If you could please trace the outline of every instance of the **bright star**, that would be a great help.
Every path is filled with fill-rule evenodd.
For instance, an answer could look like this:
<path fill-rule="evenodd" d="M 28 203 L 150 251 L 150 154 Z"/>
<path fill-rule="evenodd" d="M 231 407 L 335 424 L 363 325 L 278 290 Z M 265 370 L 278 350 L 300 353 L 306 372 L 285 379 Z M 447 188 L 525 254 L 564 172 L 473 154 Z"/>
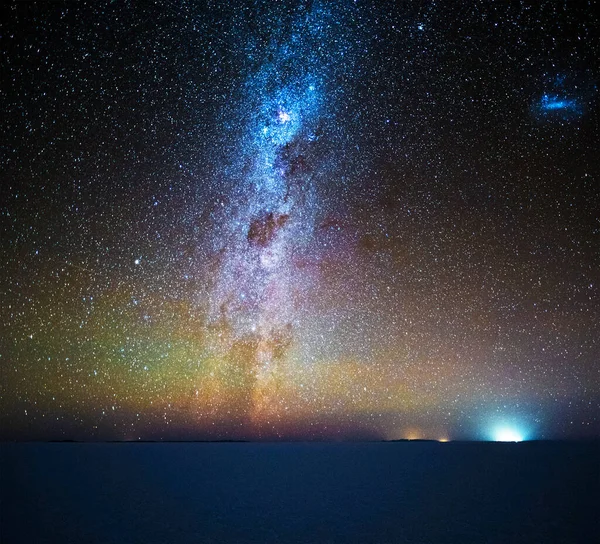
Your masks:
<path fill-rule="evenodd" d="M 281 123 L 285 123 L 290 121 L 291 120 L 291 116 L 286 111 L 282 110 L 281 109 L 278 113 L 278 119 Z"/>

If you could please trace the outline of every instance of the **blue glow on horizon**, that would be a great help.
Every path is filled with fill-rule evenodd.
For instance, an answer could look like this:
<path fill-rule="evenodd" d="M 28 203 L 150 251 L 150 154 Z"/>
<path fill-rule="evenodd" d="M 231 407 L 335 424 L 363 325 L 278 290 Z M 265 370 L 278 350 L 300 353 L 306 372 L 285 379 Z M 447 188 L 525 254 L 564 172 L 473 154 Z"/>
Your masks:
<path fill-rule="evenodd" d="M 520 442 L 533 439 L 534 432 L 529 424 L 517 418 L 508 417 L 508 418 L 497 419 L 489 421 L 485 424 L 485 428 L 484 435 L 486 440 L 497 442 Z"/>
<path fill-rule="evenodd" d="M 520 430 L 513 427 L 503 426 L 505 427 L 499 427 L 494 430 L 493 437 L 494 441 L 501 442 L 520 442 L 526 439 L 523 434 Z"/>

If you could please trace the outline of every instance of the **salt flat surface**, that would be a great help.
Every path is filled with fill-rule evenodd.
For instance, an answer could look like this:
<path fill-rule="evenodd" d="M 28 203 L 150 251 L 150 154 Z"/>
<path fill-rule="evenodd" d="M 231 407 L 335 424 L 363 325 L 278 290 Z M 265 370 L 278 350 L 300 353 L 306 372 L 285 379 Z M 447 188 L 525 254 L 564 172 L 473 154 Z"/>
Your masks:
<path fill-rule="evenodd" d="M 600 452 L 598 443 L 456 443 L 401 442 L 395 443 L 98 443 L 46 443 L 0 444 L 0 543 L 138 543 L 142 544 L 232 543 L 507 543 L 592 542 L 600 529 L 596 516 L 600 503 Z"/>

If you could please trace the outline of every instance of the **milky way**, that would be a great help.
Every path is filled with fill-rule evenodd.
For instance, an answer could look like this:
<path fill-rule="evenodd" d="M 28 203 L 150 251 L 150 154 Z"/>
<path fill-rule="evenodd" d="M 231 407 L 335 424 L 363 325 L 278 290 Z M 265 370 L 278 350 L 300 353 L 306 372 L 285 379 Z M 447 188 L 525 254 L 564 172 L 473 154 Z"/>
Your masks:
<path fill-rule="evenodd" d="M 3 104 L 2 235 L 1 436 L 8 438 L 139 439 L 536 438 L 597 436 L 600 432 L 600 311 L 598 65 L 600 28 L 589 6 L 486 3 L 472 7 L 451 2 L 193 2 L 168 0 L 149 7 L 130 3 L 14 3 L 2 25 Z"/>
<path fill-rule="evenodd" d="M 304 309 L 310 286 L 306 279 L 307 271 L 299 264 L 312 249 L 317 226 L 315 219 L 318 196 L 315 185 L 325 169 L 312 155 L 325 117 L 334 109 L 334 91 L 331 87 L 331 74 L 341 65 L 347 73 L 352 60 L 344 61 L 344 52 L 349 58 L 351 50 L 344 32 L 338 28 L 348 24 L 344 13 L 331 14 L 331 9 L 313 6 L 301 6 L 286 19 L 274 18 L 271 24 L 279 27 L 259 56 L 269 59 L 247 81 L 241 104 L 252 111 L 246 122 L 239 145 L 244 151 L 237 166 L 243 173 L 222 213 L 223 228 L 215 229 L 214 242 L 219 252 L 215 284 L 210 296 L 209 323 L 217 328 L 219 340 L 226 352 L 235 354 L 241 344 L 249 347 L 234 364 L 247 366 L 253 384 L 251 412 L 255 416 L 267 414 L 277 415 L 279 394 L 276 383 L 294 340 L 297 315 Z M 336 170 L 328 168 L 327 175 L 334 175 Z"/>

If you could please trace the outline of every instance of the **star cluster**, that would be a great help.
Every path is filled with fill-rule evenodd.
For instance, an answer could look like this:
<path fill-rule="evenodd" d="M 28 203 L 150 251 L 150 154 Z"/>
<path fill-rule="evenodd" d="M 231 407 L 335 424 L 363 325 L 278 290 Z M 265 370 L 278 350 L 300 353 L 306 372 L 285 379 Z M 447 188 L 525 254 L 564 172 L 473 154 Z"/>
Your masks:
<path fill-rule="evenodd" d="M 590 6 L 564 4 L 349 1 L 222 2 L 158 1 L 151 6 L 134 3 L 13 2 L 2 19 L 3 125 L 0 381 L 2 438 L 121 439 L 313 439 L 360 438 L 510 439 L 597 436 L 600 432 L 600 219 L 598 100 L 599 25 Z"/>

